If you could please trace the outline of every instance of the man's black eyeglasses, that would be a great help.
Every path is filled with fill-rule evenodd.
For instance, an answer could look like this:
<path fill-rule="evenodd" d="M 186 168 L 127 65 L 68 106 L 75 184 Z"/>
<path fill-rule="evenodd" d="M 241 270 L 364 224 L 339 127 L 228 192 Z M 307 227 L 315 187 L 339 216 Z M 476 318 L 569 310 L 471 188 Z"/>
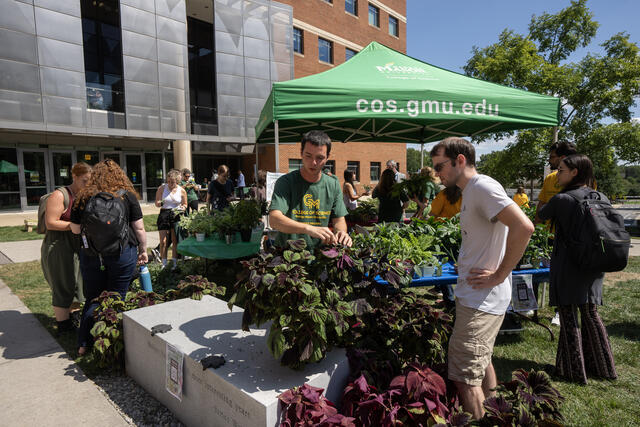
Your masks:
<path fill-rule="evenodd" d="M 455 160 L 451 159 L 448 159 L 446 160 L 435 165 L 434 165 L 433 169 L 438 173 L 443 169 L 446 164 L 446 163 L 451 162 L 451 165 L 454 166 L 455 164 Z"/>

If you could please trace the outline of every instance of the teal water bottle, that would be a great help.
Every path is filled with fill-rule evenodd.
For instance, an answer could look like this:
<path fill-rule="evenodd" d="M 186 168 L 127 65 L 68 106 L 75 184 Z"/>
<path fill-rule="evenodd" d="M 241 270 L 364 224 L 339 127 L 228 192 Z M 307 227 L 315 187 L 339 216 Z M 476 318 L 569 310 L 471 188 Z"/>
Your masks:
<path fill-rule="evenodd" d="M 144 291 L 149 292 L 153 292 L 152 285 L 150 274 L 147 266 L 146 265 L 142 265 L 141 267 L 140 265 L 140 282 Z"/>

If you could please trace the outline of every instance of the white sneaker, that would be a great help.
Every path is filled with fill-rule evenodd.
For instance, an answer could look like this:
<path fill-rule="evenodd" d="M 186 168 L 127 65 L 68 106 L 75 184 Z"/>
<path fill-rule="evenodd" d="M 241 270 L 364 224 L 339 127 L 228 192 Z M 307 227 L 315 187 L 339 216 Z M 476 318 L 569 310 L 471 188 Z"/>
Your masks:
<path fill-rule="evenodd" d="M 551 324 L 556 325 L 560 325 L 560 319 L 559 314 L 560 313 L 556 312 L 551 322 Z"/>

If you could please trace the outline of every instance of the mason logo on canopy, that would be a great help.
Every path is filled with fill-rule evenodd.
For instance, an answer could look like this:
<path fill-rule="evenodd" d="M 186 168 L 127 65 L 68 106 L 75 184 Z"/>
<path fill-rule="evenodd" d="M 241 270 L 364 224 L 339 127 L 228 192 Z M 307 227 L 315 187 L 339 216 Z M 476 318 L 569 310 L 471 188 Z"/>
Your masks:
<path fill-rule="evenodd" d="M 313 196 L 311 194 L 307 193 L 303 198 L 303 202 L 306 207 L 310 209 L 314 208 L 319 209 L 320 205 L 320 201 L 319 199 L 313 200 Z"/>
<path fill-rule="evenodd" d="M 393 61 L 382 66 L 376 66 L 376 69 L 380 72 L 384 74 L 400 73 L 403 74 L 425 74 L 427 73 L 425 69 L 419 67 L 396 65 Z"/>

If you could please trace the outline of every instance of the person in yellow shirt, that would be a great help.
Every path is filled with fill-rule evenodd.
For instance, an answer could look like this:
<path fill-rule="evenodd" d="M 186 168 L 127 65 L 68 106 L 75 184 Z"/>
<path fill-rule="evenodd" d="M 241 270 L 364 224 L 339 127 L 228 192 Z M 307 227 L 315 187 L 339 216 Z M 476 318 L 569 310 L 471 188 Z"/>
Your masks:
<path fill-rule="evenodd" d="M 561 191 L 562 187 L 558 182 L 557 173 L 558 166 L 561 160 L 570 155 L 578 153 L 577 152 L 575 144 L 564 141 L 552 144 L 549 150 L 549 156 L 548 161 L 553 171 L 545 177 L 541 191 L 538 196 L 538 204 L 536 208 L 536 223 L 540 223 L 542 222 L 537 215 L 542 206 L 548 203 L 551 198 Z"/>
<path fill-rule="evenodd" d="M 525 190 L 523 186 L 519 186 L 516 193 L 514 194 L 513 199 L 519 207 L 524 207 L 529 208 L 529 199 L 525 192 Z"/>
<path fill-rule="evenodd" d="M 432 202 L 429 215 L 438 218 L 451 218 L 460 212 L 462 200 L 462 192 L 460 188 L 456 186 L 452 187 L 447 187 L 438 193 Z"/>

